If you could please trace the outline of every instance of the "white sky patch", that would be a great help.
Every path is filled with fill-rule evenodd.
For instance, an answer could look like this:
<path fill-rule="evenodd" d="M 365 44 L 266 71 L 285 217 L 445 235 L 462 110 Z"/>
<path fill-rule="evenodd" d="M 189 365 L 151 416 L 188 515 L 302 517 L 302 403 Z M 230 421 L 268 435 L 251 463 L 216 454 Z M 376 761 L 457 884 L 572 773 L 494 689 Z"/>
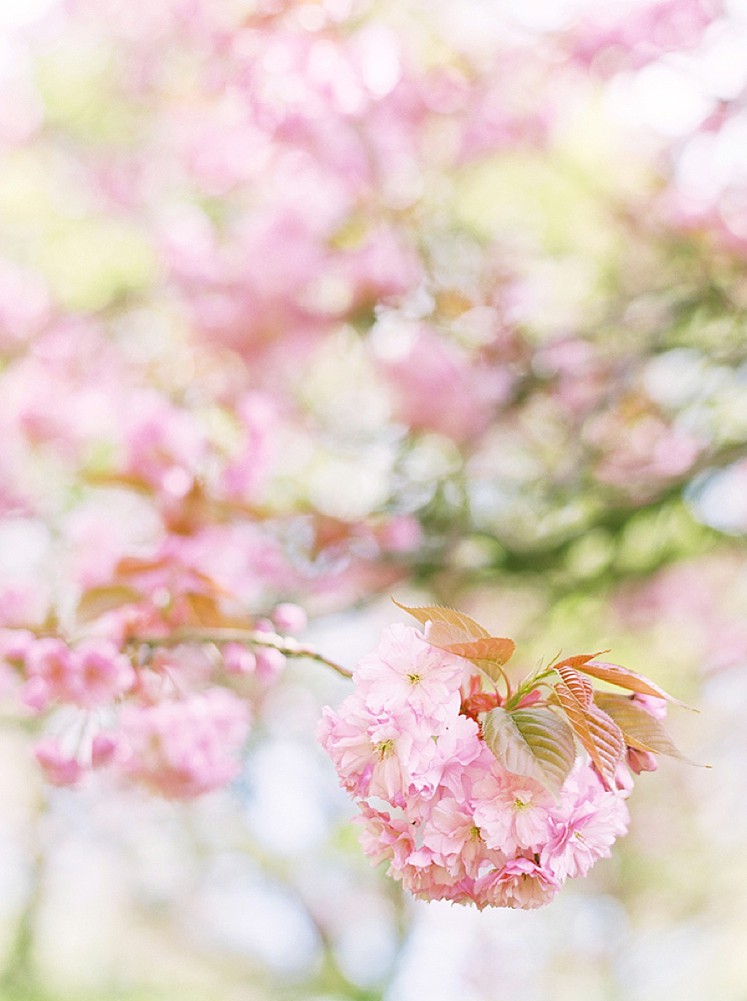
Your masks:
<path fill-rule="evenodd" d="M 707 91 L 719 100 L 730 100 L 737 97 L 747 83 L 747 22 L 740 24 L 734 21 L 713 24 L 706 35 L 704 47 L 697 60 L 698 69 Z"/>
<path fill-rule="evenodd" d="M 747 466 L 743 463 L 717 473 L 709 478 L 699 490 L 696 488 L 695 497 L 690 501 L 700 520 L 719 531 L 737 534 L 747 531 Z"/>
<path fill-rule="evenodd" d="M 514 21 L 532 30 L 541 31 L 549 31 L 563 27 L 569 23 L 583 11 L 585 7 L 589 6 L 588 0 L 534 0 L 530 3 L 522 4 L 516 4 L 511 0 L 504 0 L 499 3 L 499 8 Z"/>
<path fill-rule="evenodd" d="M 57 4 L 59 0 L 0 0 L 0 31 L 16 28 L 21 28 L 33 24 L 44 16 L 51 8 Z"/>
<path fill-rule="evenodd" d="M 41 522 L 31 519 L 9 517 L 0 526 L 0 579 L 6 581 L 11 578 L 15 580 L 26 579 L 32 582 L 43 565 L 49 551 L 50 537 L 49 530 Z"/>
<path fill-rule="evenodd" d="M 697 75 L 688 68 L 661 61 L 644 67 L 618 91 L 633 118 L 669 139 L 686 135 L 694 130 L 712 110 L 714 101 L 706 92 Z"/>
<path fill-rule="evenodd" d="M 678 158 L 676 175 L 678 186 L 688 200 L 707 204 L 716 200 L 729 185 L 743 185 L 747 180 L 747 114 L 741 113 L 731 118 L 718 132 L 696 134 L 687 141 Z"/>

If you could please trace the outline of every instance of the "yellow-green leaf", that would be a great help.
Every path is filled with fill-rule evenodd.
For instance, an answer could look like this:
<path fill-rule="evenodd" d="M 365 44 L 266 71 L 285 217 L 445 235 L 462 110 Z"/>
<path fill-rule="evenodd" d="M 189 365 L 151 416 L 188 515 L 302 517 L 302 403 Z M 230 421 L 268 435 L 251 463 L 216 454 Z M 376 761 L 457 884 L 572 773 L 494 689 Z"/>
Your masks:
<path fill-rule="evenodd" d="M 507 771 L 535 779 L 555 794 L 561 788 L 575 761 L 576 751 L 571 729 L 562 717 L 549 708 L 533 708 L 519 709 L 509 712 L 499 706 L 487 713 L 482 726 L 483 737 L 498 761 Z"/>
<path fill-rule="evenodd" d="M 622 731 L 626 744 L 638 750 L 667 755 L 692 764 L 696 764 L 682 754 L 672 741 L 661 720 L 657 719 L 641 706 L 632 701 L 630 697 L 615 693 L 595 692 L 595 703 L 615 721 Z"/>

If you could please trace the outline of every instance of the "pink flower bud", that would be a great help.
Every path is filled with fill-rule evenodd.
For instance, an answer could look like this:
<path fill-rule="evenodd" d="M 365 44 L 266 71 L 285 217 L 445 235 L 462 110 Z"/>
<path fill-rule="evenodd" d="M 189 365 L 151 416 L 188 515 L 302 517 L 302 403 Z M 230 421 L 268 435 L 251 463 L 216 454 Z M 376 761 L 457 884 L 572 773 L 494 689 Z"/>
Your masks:
<path fill-rule="evenodd" d="M 664 699 L 636 692 L 631 696 L 631 701 L 645 710 L 656 719 L 661 720 L 666 719 L 667 709 L 667 704 Z"/>
<path fill-rule="evenodd" d="M 31 678 L 22 686 L 20 698 L 23 704 L 33 711 L 38 713 L 46 709 L 50 701 L 49 687 L 46 681 L 40 677 L 36 676 Z"/>
<path fill-rule="evenodd" d="M 279 632 L 295 634 L 302 632 L 306 627 L 308 622 L 306 612 L 298 605 L 294 603 L 286 602 L 278 604 L 274 609 L 271 618 Z"/>
<path fill-rule="evenodd" d="M 274 680 L 284 669 L 286 662 L 286 658 L 279 650 L 269 647 L 264 647 L 257 650 L 256 655 L 256 672 L 258 676 L 264 680 L 269 681 Z"/>
<path fill-rule="evenodd" d="M 646 751 L 642 751 L 628 746 L 627 751 L 627 762 L 632 771 L 636 774 L 640 774 L 643 772 L 655 771 L 658 766 L 657 760 L 653 753 Z"/>
<path fill-rule="evenodd" d="M 66 786 L 75 784 L 83 773 L 83 768 L 77 760 L 63 753 L 56 738 L 48 737 L 39 741 L 35 748 L 35 756 L 49 782 L 57 786 Z"/>
<path fill-rule="evenodd" d="M 29 650 L 36 640 L 35 636 L 31 632 L 21 629 L 17 630 L 16 629 L 0 630 L 0 658 L 15 667 L 23 667 Z"/>
<path fill-rule="evenodd" d="M 227 673 L 243 675 L 254 673 L 256 668 L 256 654 L 242 645 L 237 643 L 228 643 L 223 648 L 223 660 L 224 668 Z"/>
<path fill-rule="evenodd" d="M 91 749 L 91 763 L 94 768 L 105 767 L 119 760 L 124 760 L 128 754 L 128 750 L 119 735 L 114 733 L 101 732 L 94 736 Z"/>

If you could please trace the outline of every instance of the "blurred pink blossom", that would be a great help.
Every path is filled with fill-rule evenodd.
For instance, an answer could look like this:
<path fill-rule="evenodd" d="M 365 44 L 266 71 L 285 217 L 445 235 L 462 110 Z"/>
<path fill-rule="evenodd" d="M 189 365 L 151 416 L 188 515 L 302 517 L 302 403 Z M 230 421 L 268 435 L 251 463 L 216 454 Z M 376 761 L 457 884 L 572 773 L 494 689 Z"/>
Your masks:
<path fill-rule="evenodd" d="M 129 755 L 122 766 L 128 776 L 166 797 L 190 798 L 223 786 L 238 774 L 240 764 L 238 755 L 247 737 L 249 726 L 249 710 L 245 703 L 226 690 L 213 689 L 181 699 L 146 706 L 128 705 L 121 711 L 120 731 L 129 749 Z"/>
<path fill-rule="evenodd" d="M 413 430 L 436 431 L 458 441 L 464 441 L 484 431 L 493 420 L 507 397 L 512 381 L 508 372 L 496 367 L 482 366 L 478 360 L 473 362 L 427 327 L 421 327 L 403 352 L 392 358 L 384 358 L 379 363 L 392 391 L 394 416 Z"/>

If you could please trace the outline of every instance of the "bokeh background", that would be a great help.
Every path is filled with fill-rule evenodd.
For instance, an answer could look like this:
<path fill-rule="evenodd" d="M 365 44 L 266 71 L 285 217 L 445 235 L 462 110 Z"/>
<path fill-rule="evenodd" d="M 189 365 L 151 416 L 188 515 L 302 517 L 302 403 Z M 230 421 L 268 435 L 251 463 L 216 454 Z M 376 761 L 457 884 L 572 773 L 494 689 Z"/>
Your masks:
<path fill-rule="evenodd" d="M 298 601 L 310 614 L 304 639 L 349 668 L 401 614 L 389 601 L 451 603 L 518 643 L 517 669 L 602 647 L 702 711 L 670 711 L 670 730 L 681 749 L 710 770 L 668 761 L 636 782 L 630 832 L 606 861 L 540 913 L 488 912 L 409 900 L 362 856 L 349 820 L 354 811 L 313 737 L 321 706 L 344 698 L 348 684 L 318 663 L 296 660 L 254 706 L 254 724 L 241 775 L 228 789 L 179 804 L 95 775 L 69 789 L 45 783 L 29 749 L 43 722 L 20 710 L 4 679 L 0 763 L 0 998 L 4 1001 L 342 1001 L 663 1000 L 747 998 L 747 555 L 747 5 L 740 1 L 504 0 L 2 0 L 0 87 L 0 624 L 10 627 L 61 619 L 86 590 L 106 584 L 122 557 L 147 558 L 164 547 L 261 615 L 279 601 Z M 57 732 L 82 723 L 64 716 L 51 721 Z"/>

